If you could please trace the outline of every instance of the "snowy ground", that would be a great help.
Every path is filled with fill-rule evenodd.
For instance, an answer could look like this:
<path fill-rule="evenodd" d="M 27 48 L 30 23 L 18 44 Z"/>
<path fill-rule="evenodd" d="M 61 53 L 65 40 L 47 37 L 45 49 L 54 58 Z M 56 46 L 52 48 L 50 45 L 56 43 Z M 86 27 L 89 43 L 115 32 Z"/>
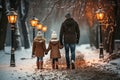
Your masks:
<path fill-rule="evenodd" d="M 59 61 L 59 69 L 57 70 L 52 70 L 51 67 L 51 61 L 49 58 L 49 54 L 44 56 L 44 69 L 42 70 L 37 71 L 35 70 L 36 66 L 36 58 L 31 58 L 31 48 L 26 50 L 22 48 L 22 49 L 15 52 L 16 66 L 17 67 L 10 67 L 10 47 L 6 47 L 5 50 L 6 51 L 0 51 L 0 80 L 120 80 L 120 59 L 113 60 L 108 63 L 107 62 L 103 62 L 103 60 L 99 60 L 99 50 L 97 50 L 94 48 L 89 48 L 91 47 L 87 44 L 88 45 L 84 45 L 78 46 L 76 48 L 76 69 L 74 70 L 67 70 L 66 71 L 65 66 L 64 49 L 61 50 L 61 53 L 62 57 Z M 103 52 L 105 53 L 105 58 L 107 55 L 107 53 Z"/>

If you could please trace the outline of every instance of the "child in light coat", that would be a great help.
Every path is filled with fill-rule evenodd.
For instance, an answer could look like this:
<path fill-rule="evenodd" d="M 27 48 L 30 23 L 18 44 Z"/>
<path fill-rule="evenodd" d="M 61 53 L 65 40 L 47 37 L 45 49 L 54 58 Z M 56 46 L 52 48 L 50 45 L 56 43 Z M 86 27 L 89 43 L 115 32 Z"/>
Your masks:
<path fill-rule="evenodd" d="M 54 69 L 58 69 L 58 59 L 61 58 L 60 50 L 58 50 L 63 48 L 63 46 L 61 46 L 59 40 L 57 39 L 57 35 L 55 31 L 53 31 L 53 33 L 51 35 L 51 40 L 49 41 L 49 45 L 47 51 L 48 53 L 50 50 L 50 57 L 52 60 L 52 68 Z"/>

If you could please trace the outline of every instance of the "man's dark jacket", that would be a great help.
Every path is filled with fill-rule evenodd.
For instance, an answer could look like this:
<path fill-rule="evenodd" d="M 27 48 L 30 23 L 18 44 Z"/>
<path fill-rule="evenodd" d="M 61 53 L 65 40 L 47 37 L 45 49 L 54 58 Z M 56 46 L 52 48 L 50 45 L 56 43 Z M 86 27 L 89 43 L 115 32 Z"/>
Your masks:
<path fill-rule="evenodd" d="M 62 23 L 60 33 L 60 42 L 62 46 L 64 42 L 66 45 L 66 43 L 71 44 L 79 43 L 80 33 L 79 27 L 76 21 L 72 18 L 69 18 L 67 19 Z"/>

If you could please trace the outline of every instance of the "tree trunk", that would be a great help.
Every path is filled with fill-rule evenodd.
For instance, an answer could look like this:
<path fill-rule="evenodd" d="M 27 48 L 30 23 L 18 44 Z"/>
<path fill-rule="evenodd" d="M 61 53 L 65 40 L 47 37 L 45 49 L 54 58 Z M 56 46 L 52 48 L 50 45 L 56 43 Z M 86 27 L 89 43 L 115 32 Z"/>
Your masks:
<path fill-rule="evenodd" d="M 23 39 L 24 43 L 23 44 L 25 49 L 30 48 L 29 37 L 28 38 L 28 33 L 27 29 L 28 31 L 27 27 L 28 27 L 26 24 L 26 19 L 28 14 L 29 2 L 28 2 L 25 0 L 21 0 L 20 3 L 19 12 L 20 10 L 19 14 L 20 12 L 20 18 L 19 18 L 21 23 L 21 27 L 23 35 Z M 23 6 L 23 4 L 24 4 L 24 5 Z M 24 7 L 24 8 L 23 9 L 23 7 Z"/>
<path fill-rule="evenodd" d="M 30 47 L 28 35 L 27 27 L 25 23 L 28 11 L 28 7 L 29 5 L 27 1 L 25 0 L 10 0 L 10 7 L 15 9 L 15 12 L 17 9 L 18 13 L 18 22 L 15 24 L 17 24 L 15 30 L 16 28 L 15 35 L 16 40 L 15 43 L 15 48 L 18 49 L 21 47 L 21 41 L 24 41 L 22 42 L 25 48 L 25 49 Z M 24 34 L 22 36 L 18 34 Z M 20 29 L 21 31 L 22 32 L 19 31 Z M 21 38 L 23 39 L 20 39 Z"/>
<path fill-rule="evenodd" d="M 1 1 L 2 5 L 2 12 L 0 22 L 0 50 L 4 50 L 4 45 L 5 47 L 4 43 L 5 44 L 6 33 L 8 21 L 7 22 L 6 9 L 6 4 L 5 0 L 3 0 Z"/>
<path fill-rule="evenodd" d="M 115 19 L 116 23 L 115 34 L 115 39 L 120 39 L 120 0 L 115 0 L 115 6 L 116 4 L 115 9 L 115 17 L 116 15 Z"/>

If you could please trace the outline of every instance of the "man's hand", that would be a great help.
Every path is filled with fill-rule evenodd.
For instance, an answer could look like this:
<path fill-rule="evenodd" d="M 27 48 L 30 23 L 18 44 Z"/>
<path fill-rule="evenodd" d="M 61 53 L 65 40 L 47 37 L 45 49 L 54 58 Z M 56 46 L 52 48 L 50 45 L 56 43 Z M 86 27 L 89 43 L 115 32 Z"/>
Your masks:
<path fill-rule="evenodd" d="M 77 40 L 76 43 L 77 45 L 79 42 L 79 40 Z"/>

